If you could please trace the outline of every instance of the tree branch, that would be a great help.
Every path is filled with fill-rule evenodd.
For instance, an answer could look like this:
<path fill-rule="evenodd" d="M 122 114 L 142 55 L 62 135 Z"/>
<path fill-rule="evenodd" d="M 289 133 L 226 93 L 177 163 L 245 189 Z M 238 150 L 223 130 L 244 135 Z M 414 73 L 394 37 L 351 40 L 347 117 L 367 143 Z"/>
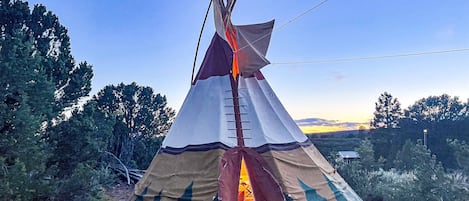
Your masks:
<path fill-rule="evenodd" d="M 127 179 L 127 184 L 130 185 L 130 179 L 129 172 L 128 168 L 124 165 L 118 157 L 111 153 L 107 151 L 103 151 L 106 153 L 112 156 L 122 165 L 125 171 L 125 175 Z"/>

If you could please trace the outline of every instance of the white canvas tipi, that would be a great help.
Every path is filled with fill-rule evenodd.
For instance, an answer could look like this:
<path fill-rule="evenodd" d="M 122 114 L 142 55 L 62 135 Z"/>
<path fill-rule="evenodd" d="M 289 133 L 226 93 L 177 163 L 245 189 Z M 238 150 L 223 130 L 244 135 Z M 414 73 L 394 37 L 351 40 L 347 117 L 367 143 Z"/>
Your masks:
<path fill-rule="evenodd" d="M 135 188 L 132 200 L 172 200 L 203 201 L 221 200 L 226 201 L 248 200 L 267 201 L 280 201 L 299 200 L 303 201 L 324 200 L 361 200 L 324 158 L 298 127 L 281 104 L 259 69 L 270 63 L 265 57 L 274 21 L 260 24 L 240 26 L 232 25 L 230 18 L 235 0 L 213 0 L 216 30 L 199 71 L 183 104 L 162 146 L 144 175 Z"/>

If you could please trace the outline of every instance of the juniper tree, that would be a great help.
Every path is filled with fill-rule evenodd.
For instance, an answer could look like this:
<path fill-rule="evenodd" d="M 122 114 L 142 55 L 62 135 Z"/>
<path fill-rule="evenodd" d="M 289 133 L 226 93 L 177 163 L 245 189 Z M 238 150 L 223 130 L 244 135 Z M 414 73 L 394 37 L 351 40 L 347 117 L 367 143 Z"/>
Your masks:
<path fill-rule="evenodd" d="M 52 122 L 60 123 L 61 113 L 71 106 L 77 103 L 79 99 L 87 95 L 90 89 L 92 74 L 91 66 L 85 62 L 77 65 L 71 54 L 69 40 L 66 28 L 61 25 L 57 17 L 43 6 L 36 6 L 31 11 L 27 2 L 18 1 L 2 0 L 0 4 L 0 141 L 0 182 L 0 200 L 42 200 L 49 199 L 54 183 L 50 178 L 54 178 L 54 164 L 46 164 L 52 155 L 50 154 L 55 144 L 49 136 L 56 134 L 51 132 Z"/>
<path fill-rule="evenodd" d="M 93 98 L 97 103 L 98 108 L 106 113 L 115 115 L 116 121 L 113 132 L 113 136 L 111 139 L 109 150 L 120 158 L 124 163 L 129 164 L 136 158 L 142 158 L 142 156 L 134 157 L 134 150 L 136 146 L 144 144 L 144 147 L 152 148 L 151 150 L 143 148 L 139 154 L 147 155 L 140 161 L 135 161 L 140 168 L 146 168 L 158 148 L 153 142 L 162 141 L 156 138 L 165 135 L 169 128 L 174 115 L 174 110 L 167 106 L 167 102 L 166 97 L 159 94 L 155 94 L 152 88 L 148 87 L 138 86 L 135 82 L 127 85 L 122 83 L 116 86 L 112 85 L 107 86 L 103 89 Z"/>

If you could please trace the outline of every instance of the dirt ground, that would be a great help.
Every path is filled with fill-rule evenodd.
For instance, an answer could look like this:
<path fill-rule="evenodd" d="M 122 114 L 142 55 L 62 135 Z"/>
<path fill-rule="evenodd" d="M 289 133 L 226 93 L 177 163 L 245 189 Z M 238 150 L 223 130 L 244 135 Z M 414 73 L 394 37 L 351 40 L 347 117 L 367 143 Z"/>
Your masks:
<path fill-rule="evenodd" d="M 120 183 L 108 189 L 106 189 L 106 193 L 112 201 L 128 201 L 131 195 L 134 188 L 134 185 L 128 185 L 124 183 Z"/>

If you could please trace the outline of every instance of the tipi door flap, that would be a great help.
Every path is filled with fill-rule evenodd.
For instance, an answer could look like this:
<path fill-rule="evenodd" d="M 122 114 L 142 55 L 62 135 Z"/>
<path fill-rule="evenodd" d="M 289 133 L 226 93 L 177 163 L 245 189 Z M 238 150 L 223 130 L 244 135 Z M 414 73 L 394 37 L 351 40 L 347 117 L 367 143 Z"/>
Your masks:
<path fill-rule="evenodd" d="M 246 164 L 246 168 L 249 175 L 250 184 L 256 201 L 284 201 L 284 197 L 280 186 L 273 176 L 267 164 L 259 154 L 250 148 L 242 147 L 236 147 L 226 151 L 222 158 L 220 166 L 219 189 L 219 200 L 227 200 L 231 201 L 238 200 L 238 193 L 241 169 L 241 165 L 243 158 Z"/>

